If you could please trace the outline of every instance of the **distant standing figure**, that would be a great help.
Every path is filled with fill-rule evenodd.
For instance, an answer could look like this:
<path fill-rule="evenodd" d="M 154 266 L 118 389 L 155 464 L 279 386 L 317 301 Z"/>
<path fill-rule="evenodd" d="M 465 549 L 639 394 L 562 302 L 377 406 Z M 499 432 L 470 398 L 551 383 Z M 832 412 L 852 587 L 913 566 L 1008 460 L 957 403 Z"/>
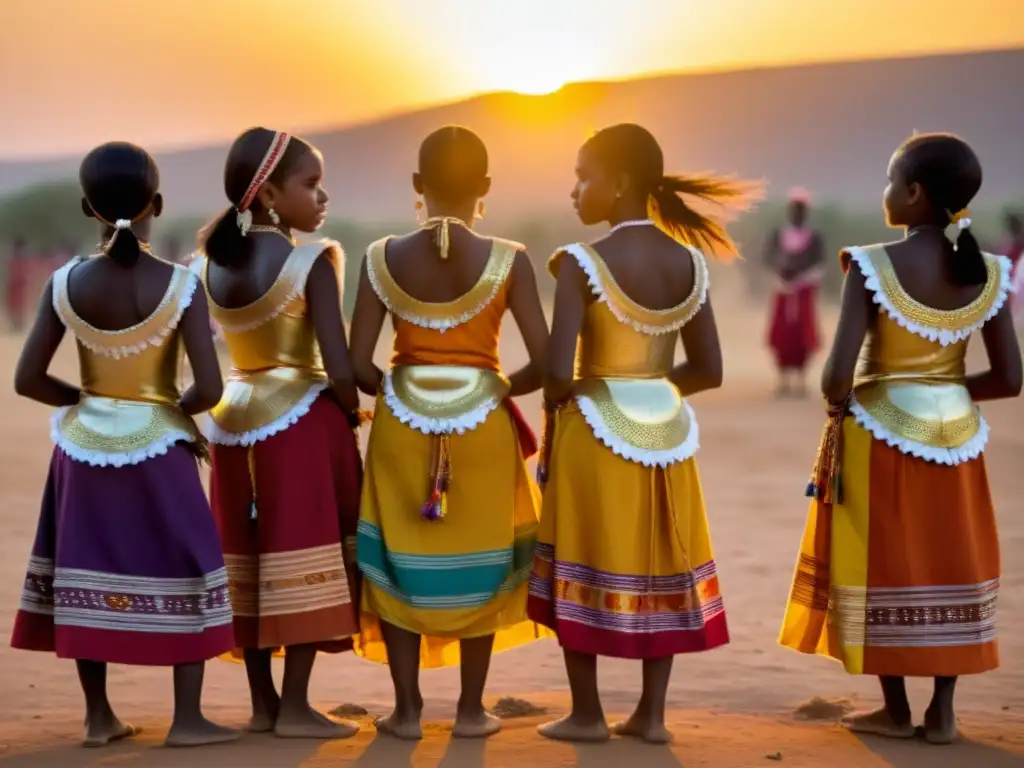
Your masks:
<path fill-rule="evenodd" d="M 4 277 L 4 306 L 10 329 L 17 333 L 23 330 L 26 298 L 28 290 L 29 274 L 31 263 L 27 250 L 27 245 L 24 239 L 18 237 L 13 244 Z"/>
<path fill-rule="evenodd" d="M 817 314 L 817 297 L 823 275 L 824 247 L 820 234 L 807 224 L 810 207 L 810 195 L 803 189 L 793 189 L 789 194 L 786 225 L 772 232 L 765 251 L 765 263 L 777 279 L 767 342 L 774 353 L 779 377 L 777 393 L 781 396 L 806 394 L 805 369 L 810 357 L 820 345 Z"/>

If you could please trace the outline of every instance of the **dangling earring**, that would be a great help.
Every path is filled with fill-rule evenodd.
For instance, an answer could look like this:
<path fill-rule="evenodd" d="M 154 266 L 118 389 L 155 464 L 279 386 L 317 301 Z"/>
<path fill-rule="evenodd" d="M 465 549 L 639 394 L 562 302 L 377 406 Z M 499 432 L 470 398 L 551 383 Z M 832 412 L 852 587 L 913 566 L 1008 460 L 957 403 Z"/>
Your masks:
<path fill-rule="evenodd" d="M 474 214 L 474 219 L 481 220 L 485 218 L 486 210 L 486 206 L 483 200 L 479 200 L 478 203 L 476 212 Z"/>
<path fill-rule="evenodd" d="M 275 212 L 273 208 L 268 209 L 268 215 L 274 226 L 280 226 L 280 219 L 279 215 Z"/>
<path fill-rule="evenodd" d="M 417 199 L 414 206 L 416 213 L 416 219 L 418 224 L 422 225 L 425 220 L 424 207 L 424 203 L 421 199 Z"/>

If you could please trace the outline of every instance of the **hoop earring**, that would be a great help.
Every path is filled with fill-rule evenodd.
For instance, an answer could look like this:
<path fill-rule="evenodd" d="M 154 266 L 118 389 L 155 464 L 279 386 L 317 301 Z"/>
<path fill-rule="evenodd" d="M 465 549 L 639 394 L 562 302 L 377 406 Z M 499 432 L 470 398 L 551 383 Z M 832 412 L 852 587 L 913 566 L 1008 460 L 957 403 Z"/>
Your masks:
<path fill-rule="evenodd" d="M 414 205 L 414 208 L 416 212 L 416 219 L 418 224 L 422 225 L 426 219 L 424 211 L 425 206 L 422 199 L 417 199 Z"/>
<path fill-rule="evenodd" d="M 271 207 L 268 211 L 268 215 L 274 226 L 280 226 L 280 218 L 278 214 L 274 211 Z"/>
<path fill-rule="evenodd" d="M 474 214 L 474 219 L 481 220 L 485 218 L 486 212 L 486 206 L 483 200 L 478 201 L 477 209 Z"/>

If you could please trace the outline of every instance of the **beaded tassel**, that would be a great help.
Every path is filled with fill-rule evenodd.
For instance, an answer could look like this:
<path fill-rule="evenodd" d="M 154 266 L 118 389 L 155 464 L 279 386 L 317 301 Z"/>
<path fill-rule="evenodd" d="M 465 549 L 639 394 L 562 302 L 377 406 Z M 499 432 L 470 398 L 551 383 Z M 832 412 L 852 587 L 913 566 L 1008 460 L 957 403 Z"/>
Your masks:
<path fill-rule="evenodd" d="M 537 460 L 536 479 L 539 486 L 544 489 L 549 477 L 549 463 L 552 450 L 555 428 L 555 421 L 557 409 L 545 406 L 543 414 L 542 439 Z"/>
<path fill-rule="evenodd" d="M 847 400 L 839 404 L 827 404 L 827 417 L 811 477 L 804 495 L 828 505 L 843 504 L 842 471 L 842 437 L 843 423 L 847 410 Z"/>
<path fill-rule="evenodd" d="M 423 518 L 429 521 L 436 521 L 441 520 L 447 515 L 448 497 L 451 475 L 450 437 L 447 433 L 434 437 L 434 448 L 432 460 L 431 489 L 428 499 L 421 509 L 420 513 Z"/>
<path fill-rule="evenodd" d="M 258 518 L 256 500 L 255 465 L 255 446 L 250 446 L 247 451 L 248 466 L 252 491 L 252 500 L 250 508 L 249 519 L 251 524 L 255 524 Z"/>

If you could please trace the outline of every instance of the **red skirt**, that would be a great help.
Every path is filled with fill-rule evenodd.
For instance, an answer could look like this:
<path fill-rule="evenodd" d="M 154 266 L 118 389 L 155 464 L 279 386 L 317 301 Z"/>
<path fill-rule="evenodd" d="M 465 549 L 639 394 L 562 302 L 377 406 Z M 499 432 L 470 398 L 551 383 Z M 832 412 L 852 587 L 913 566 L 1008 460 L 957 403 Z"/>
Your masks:
<path fill-rule="evenodd" d="M 818 287 L 814 285 L 805 285 L 788 293 L 780 291 L 776 293 L 771 317 L 768 342 L 775 356 L 777 365 L 781 368 L 801 368 L 806 365 L 811 354 L 819 348 L 820 343 L 817 317 L 817 301 Z"/>
<path fill-rule="evenodd" d="M 324 651 L 334 652 L 352 649 L 352 636 L 358 632 L 358 573 L 355 552 L 362 470 L 356 435 L 342 410 L 324 394 L 296 424 L 250 447 L 212 445 L 211 504 L 221 537 L 233 609 L 236 645 L 242 649 L 275 649 L 292 645 L 316 644 Z"/>

